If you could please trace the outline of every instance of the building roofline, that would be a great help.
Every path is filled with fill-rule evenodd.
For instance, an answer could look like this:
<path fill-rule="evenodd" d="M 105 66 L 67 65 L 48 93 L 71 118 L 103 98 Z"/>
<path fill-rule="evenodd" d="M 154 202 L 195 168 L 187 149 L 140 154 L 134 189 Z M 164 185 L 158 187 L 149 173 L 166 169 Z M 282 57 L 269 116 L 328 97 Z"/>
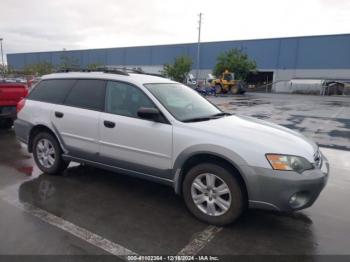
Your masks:
<path fill-rule="evenodd" d="M 193 45 L 198 43 L 196 42 L 190 42 L 186 43 L 181 43 L 165 44 L 149 45 L 131 46 L 115 47 L 97 48 L 75 49 L 63 50 L 41 51 L 32 52 L 10 53 L 6 54 L 8 55 L 27 54 L 50 53 L 74 52 L 81 51 L 88 51 L 95 50 L 93 51 L 102 50 L 122 49 L 129 48 L 142 48 L 163 47 L 178 46 Z M 222 43 L 235 42 L 239 42 L 262 41 L 268 41 L 288 39 L 314 38 L 327 37 L 333 37 L 350 36 L 350 33 L 343 33 L 341 34 L 337 34 L 317 35 L 295 36 L 282 37 L 272 38 L 267 38 L 245 39 L 231 40 L 215 41 L 201 42 L 201 44 Z"/>

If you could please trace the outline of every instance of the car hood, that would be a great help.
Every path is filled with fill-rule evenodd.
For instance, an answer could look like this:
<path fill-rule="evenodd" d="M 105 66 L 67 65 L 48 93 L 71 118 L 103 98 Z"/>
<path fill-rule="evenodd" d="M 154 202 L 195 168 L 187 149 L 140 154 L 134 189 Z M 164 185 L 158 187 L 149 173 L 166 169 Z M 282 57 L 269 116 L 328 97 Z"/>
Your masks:
<path fill-rule="evenodd" d="M 308 139 L 300 133 L 276 124 L 250 117 L 244 116 L 228 116 L 222 118 L 199 122 L 192 123 L 193 127 L 216 136 L 218 135 L 223 139 L 229 139 L 231 143 L 229 144 L 239 151 L 265 153 L 275 153 L 302 156 L 309 160 L 310 162 L 314 162 L 314 156 L 317 146 L 315 143 Z"/>

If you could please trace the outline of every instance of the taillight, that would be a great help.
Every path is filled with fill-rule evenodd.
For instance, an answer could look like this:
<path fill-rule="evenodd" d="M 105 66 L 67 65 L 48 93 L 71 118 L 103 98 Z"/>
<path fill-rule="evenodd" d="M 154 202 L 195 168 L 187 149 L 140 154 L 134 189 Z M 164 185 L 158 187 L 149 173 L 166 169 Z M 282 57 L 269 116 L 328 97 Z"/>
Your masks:
<path fill-rule="evenodd" d="M 29 88 L 27 87 L 26 86 L 24 94 L 24 98 L 28 95 L 29 91 Z"/>
<path fill-rule="evenodd" d="M 17 113 L 18 113 L 22 110 L 25 105 L 25 98 L 22 98 L 17 104 L 16 109 Z"/>

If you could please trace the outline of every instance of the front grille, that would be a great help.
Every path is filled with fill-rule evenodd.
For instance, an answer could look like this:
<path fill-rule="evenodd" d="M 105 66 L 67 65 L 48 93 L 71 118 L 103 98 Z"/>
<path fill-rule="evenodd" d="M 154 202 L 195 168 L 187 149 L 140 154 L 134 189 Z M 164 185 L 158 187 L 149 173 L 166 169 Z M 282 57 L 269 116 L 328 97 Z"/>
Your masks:
<path fill-rule="evenodd" d="M 315 166 L 318 168 L 321 168 L 322 164 L 322 158 L 321 154 L 319 150 L 317 150 L 314 155 Z"/>

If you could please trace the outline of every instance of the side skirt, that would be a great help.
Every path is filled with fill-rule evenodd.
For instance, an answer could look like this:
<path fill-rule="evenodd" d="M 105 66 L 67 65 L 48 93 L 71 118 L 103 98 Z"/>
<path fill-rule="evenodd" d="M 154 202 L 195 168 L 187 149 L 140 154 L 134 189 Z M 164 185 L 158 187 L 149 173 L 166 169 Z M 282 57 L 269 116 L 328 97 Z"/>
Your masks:
<path fill-rule="evenodd" d="M 127 169 L 109 165 L 104 164 L 84 159 L 70 156 L 70 155 L 63 154 L 62 156 L 64 160 L 67 160 L 75 162 L 82 163 L 103 169 L 115 172 L 122 174 L 131 176 L 151 181 L 167 185 L 173 187 L 174 185 L 174 181 L 169 179 L 159 177 L 148 174 L 142 173 L 140 172 Z"/>

